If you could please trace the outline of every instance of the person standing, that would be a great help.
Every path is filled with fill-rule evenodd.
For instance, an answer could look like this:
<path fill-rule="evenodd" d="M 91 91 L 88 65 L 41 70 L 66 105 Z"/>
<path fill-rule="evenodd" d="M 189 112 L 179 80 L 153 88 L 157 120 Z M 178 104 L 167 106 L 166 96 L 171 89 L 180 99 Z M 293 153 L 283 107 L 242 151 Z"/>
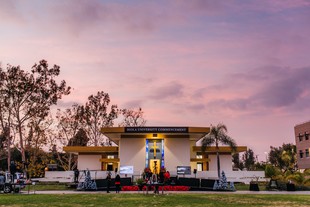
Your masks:
<path fill-rule="evenodd" d="M 106 178 L 107 184 L 107 193 L 110 193 L 111 177 L 111 173 L 109 171 Z"/>
<path fill-rule="evenodd" d="M 164 175 L 164 180 L 165 184 L 170 184 L 170 175 L 169 171 L 166 171 Z"/>
<path fill-rule="evenodd" d="M 79 170 L 76 168 L 74 171 L 74 182 L 77 183 L 78 183 L 79 174 Z"/>
<path fill-rule="evenodd" d="M 119 193 L 120 189 L 121 179 L 119 174 L 117 174 L 115 178 L 116 193 Z"/>
<path fill-rule="evenodd" d="M 14 161 L 11 161 L 10 168 L 11 178 L 13 184 L 14 182 L 14 176 L 16 172 L 16 166 Z"/>

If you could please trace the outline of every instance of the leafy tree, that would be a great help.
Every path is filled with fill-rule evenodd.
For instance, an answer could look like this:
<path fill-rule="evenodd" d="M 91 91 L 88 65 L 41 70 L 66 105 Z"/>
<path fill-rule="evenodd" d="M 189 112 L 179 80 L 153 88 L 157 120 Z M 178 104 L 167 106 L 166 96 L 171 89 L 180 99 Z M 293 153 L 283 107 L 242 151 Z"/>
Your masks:
<path fill-rule="evenodd" d="M 68 146 L 70 141 L 70 140 L 74 138 L 78 132 L 79 129 L 82 128 L 82 117 L 80 116 L 78 111 L 80 106 L 78 104 L 74 104 L 71 108 L 66 109 L 63 111 L 59 109 L 57 111 L 56 115 L 57 125 L 56 123 L 57 129 L 57 136 L 50 140 L 51 144 L 53 147 L 51 150 L 54 156 L 54 158 L 60 167 L 66 170 L 72 170 L 75 165 L 76 167 L 76 160 L 75 156 L 71 153 L 62 152 L 62 147 L 64 146 Z"/>
<path fill-rule="evenodd" d="M 247 168 L 247 170 L 254 170 L 255 166 L 255 157 L 254 153 L 252 149 L 248 149 L 243 155 L 242 158 L 245 168 Z"/>
<path fill-rule="evenodd" d="M 70 140 L 68 144 L 68 146 L 87 146 L 87 144 L 89 140 L 89 138 L 88 138 L 86 133 L 83 129 L 79 129 L 79 130 L 76 135 L 72 138 Z"/>
<path fill-rule="evenodd" d="M 285 172 L 288 170 L 293 172 L 297 170 L 297 163 L 296 146 L 292 144 L 283 144 L 283 145 L 279 147 L 275 147 L 271 146 L 270 148 L 269 157 L 269 162 L 273 165 L 277 167 Z"/>
<path fill-rule="evenodd" d="M 241 159 L 240 161 L 240 154 L 238 153 L 233 153 L 232 158 L 233 164 L 233 168 L 243 170 L 244 166 L 243 162 L 242 161 Z"/>
<path fill-rule="evenodd" d="M 306 184 L 310 183 L 310 174 L 309 169 L 307 172 L 307 170 L 302 173 L 303 172 L 298 172 L 298 171 L 291 174 L 286 177 L 287 180 L 292 180 L 303 187 Z"/>
<path fill-rule="evenodd" d="M 67 146 L 68 145 L 71 138 L 75 136 L 80 128 L 82 128 L 82 118 L 79 114 L 79 107 L 81 107 L 77 104 L 73 104 L 71 108 L 69 108 L 64 111 L 59 110 L 58 108 L 56 116 L 57 122 L 57 139 L 51 141 L 55 144 L 56 142 L 60 142 L 63 146 Z"/>
<path fill-rule="evenodd" d="M 90 140 L 90 145 L 97 146 L 104 143 L 109 143 L 107 139 L 99 130 L 103 127 L 111 127 L 114 125 L 114 121 L 118 116 L 118 110 L 116 105 L 111 105 L 109 110 L 110 99 L 109 94 L 102 91 L 98 91 L 96 95 L 92 95 L 88 97 L 88 101 L 83 105 L 79 106 L 78 111 L 79 115 L 82 119 L 81 118 L 85 130 Z"/>
<path fill-rule="evenodd" d="M 25 138 L 26 128 L 30 120 L 43 119 L 49 114 L 51 105 L 56 105 L 58 100 L 62 98 L 63 95 L 68 95 L 70 92 L 70 87 L 67 87 L 65 80 L 57 84 L 56 79 L 60 72 L 60 67 L 55 64 L 52 68 L 48 68 L 48 62 L 42 59 L 39 63 L 33 66 L 30 72 L 25 71 L 20 68 L 20 66 L 14 66 L 8 65 L 6 71 L 0 68 L 0 86 L 1 94 L 0 92 L 1 103 L 0 110 L 2 122 L 9 126 L 11 131 L 16 127 L 19 140 L 18 146 L 22 156 L 22 161 L 26 162 L 25 145 Z"/>
<path fill-rule="evenodd" d="M 48 164 L 49 164 L 52 157 L 50 153 L 46 152 L 43 150 L 42 149 L 28 148 L 26 153 L 27 161 L 26 163 L 19 163 L 17 164 L 21 167 L 19 168 L 27 168 L 27 172 L 28 176 L 26 177 L 33 178 L 44 177 L 45 169 L 47 165 Z M 27 167 L 24 166 L 27 165 Z"/>
<path fill-rule="evenodd" d="M 218 178 L 220 178 L 220 167 L 219 148 L 219 144 L 228 145 L 231 147 L 232 151 L 235 151 L 236 147 L 237 146 L 235 141 L 225 133 L 227 133 L 227 127 L 223 124 L 221 124 L 221 123 L 216 126 L 211 126 L 210 132 L 205 136 L 203 137 L 202 144 L 202 151 L 205 152 L 207 147 L 213 145 L 214 143 L 216 148 L 217 162 Z"/>
<path fill-rule="evenodd" d="M 134 127 L 140 127 L 145 126 L 146 122 L 146 121 L 143 116 L 144 115 L 144 111 L 143 113 L 142 108 L 139 108 L 137 111 L 129 109 L 123 109 L 122 108 L 121 113 L 124 118 L 123 120 L 119 125 L 119 126 Z"/>
<path fill-rule="evenodd" d="M 265 176 L 269 178 L 274 178 L 282 173 L 281 172 L 277 167 L 276 167 L 272 165 L 268 164 L 267 163 L 265 170 Z"/>
<path fill-rule="evenodd" d="M 42 149 L 44 147 L 48 144 L 50 139 L 56 135 L 54 135 L 53 124 L 53 120 L 51 116 L 39 119 L 38 118 L 29 120 L 27 126 L 29 130 L 28 132 L 28 136 L 25 136 L 25 142 L 26 148 Z"/>

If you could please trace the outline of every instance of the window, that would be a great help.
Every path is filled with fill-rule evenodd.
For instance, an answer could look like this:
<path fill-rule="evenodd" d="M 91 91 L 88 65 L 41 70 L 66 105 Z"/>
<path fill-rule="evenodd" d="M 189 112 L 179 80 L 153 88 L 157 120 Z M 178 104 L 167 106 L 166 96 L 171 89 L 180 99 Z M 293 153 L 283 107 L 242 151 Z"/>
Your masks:
<path fill-rule="evenodd" d="M 305 132 L 305 140 L 309 140 L 309 133 L 307 132 Z"/>
<path fill-rule="evenodd" d="M 300 158 L 303 158 L 303 151 L 301 149 L 299 152 Z"/>
<path fill-rule="evenodd" d="M 309 157 L 309 149 L 306 149 L 305 152 L 305 157 Z"/>
<path fill-rule="evenodd" d="M 202 171 L 203 169 L 203 164 L 201 163 L 197 163 L 197 171 Z"/>
<path fill-rule="evenodd" d="M 114 159 L 114 155 L 108 155 L 107 158 L 110 159 Z"/>
<path fill-rule="evenodd" d="M 298 136 L 300 143 L 302 141 L 302 137 L 303 137 L 300 132 Z"/>

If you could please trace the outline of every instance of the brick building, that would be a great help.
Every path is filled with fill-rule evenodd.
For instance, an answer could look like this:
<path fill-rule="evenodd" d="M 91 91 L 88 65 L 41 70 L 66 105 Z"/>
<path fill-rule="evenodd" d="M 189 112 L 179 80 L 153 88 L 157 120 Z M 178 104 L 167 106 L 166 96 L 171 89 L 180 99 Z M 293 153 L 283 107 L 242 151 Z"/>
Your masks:
<path fill-rule="evenodd" d="M 295 137 L 297 153 L 297 160 L 298 168 L 301 169 L 306 169 L 310 168 L 310 156 L 309 152 L 310 148 L 310 140 L 309 136 L 310 132 L 310 121 L 299 124 L 294 127 L 295 134 Z"/>

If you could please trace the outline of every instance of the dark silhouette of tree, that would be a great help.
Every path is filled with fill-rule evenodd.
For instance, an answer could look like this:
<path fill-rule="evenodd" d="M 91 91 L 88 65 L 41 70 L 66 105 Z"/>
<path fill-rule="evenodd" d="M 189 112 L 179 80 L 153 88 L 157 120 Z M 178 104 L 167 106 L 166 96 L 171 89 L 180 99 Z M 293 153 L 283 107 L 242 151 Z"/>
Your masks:
<path fill-rule="evenodd" d="M 50 140 L 52 146 L 54 146 L 52 150 L 54 157 L 62 168 L 68 170 L 72 170 L 77 163 L 76 162 L 76 157 L 71 153 L 62 152 L 62 148 L 63 146 L 67 146 L 69 145 L 69 141 L 75 137 L 78 132 L 79 129 L 82 128 L 82 122 L 81 117 L 78 112 L 80 106 L 78 104 L 74 104 L 71 108 L 66 109 L 63 111 L 59 109 L 58 109 L 56 114 L 57 126 L 57 133 L 56 131 L 57 136 Z"/>
<path fill-rule="evenodd" d="M 219 149 L 219 145 L 221 144 L 230 146 L 233 152 L 235 151 L 237 145 L 236 144 L 234 140 L 226 134 L 227 132 L 227 128 L 223 123 L 222 125 L 221 123 L 216 126 L 211 126 L 210 131 L 207 135 L 203 137 L 202 144 L 202 151 L 205 152 L 207 147 L 215 144 L 216 150 L 217 160 L 217 164 L 218 178 L 220 178 L 220 164 Z"/>
<path fill-rule="evenodd" d="M 143 116 L 144 114 L 144 113 L 140 107 L 137 111 L 129 109 L 124 109 L 120 110 L 121 115 L 124 117 L 122 121 L 119 125 L 119 126 L 128 127 L 140 127 L 145 126 L 146 122 L 146 121 Z"/>
<path fill-rule="evenodd" d="M 74 104 L 71 108 L 66 109 L 62 112 L 59 108 L 57 111 L 56 117 L 57 121 L 57 131 L 58 135 L 57 136 L 57 140 L 53 140 L 54 143 L 58 141 L 64 146 L 68 146 L 69 140 L 75 136 L 80 128 L 82 128 L 82 117 L 80 116 L 78 111 L 80 106 L 78 104 Z"/>
<path fill-rule="evenodd" d="M 88 138 L 86 133 L 83 129 L 79 129 L 77 133 L 74 137 L 69 140 L 68 146 L 87 146 L 87 144 L 89 140 L 89 138 Z"/>
<path fill-rule="evenodd" d="M 89 145 L 98 146 L 108 142 L 107 138 L 99 131 L 103 127 L 111 127 L 114 125 L 114 121 L 118 116 L 118 110 L 117 105 L 112 105 L 109 108 L 110 100 L 109 94 L 102 91 L 98 91 L 96 95 L 92 95 L 88 97 L 88 101 L 83 105 L 79 106 L 78 111 L 79 116 L 81 117 L 82 123 L 90 141 Z"/>
<path fill-rule="evenodd" d="M 0 95 L 2 100 L 0 103 L 0 110 L 2 121 L 7 125 L 11 123 L 10 127 L 10 131 L 12 131 L 14 126 L 19 140 L 18 147 L 21 152 L 23 162 L 26 162 L 25 147 L 25 133 L 27 133 L 27 126 L 30 120 L 43 119 L 49 114 L 51 106 L 56 105 L 58 100 L 62 98 L 63 95 L 68 95 L 70 92 L 70 87 L 67 87 L 64 80 L 59 83 L 56 82 L 57 77 L 60 73 L 60 66 L 55 65 L 49 69 L 47 61 L 41 60 L 39 63 L 34 65 L 30 72 L 25 71 L 20 68 L 20 66 L 14 66 L 8 65 L 5 72 L 1 67 L 0 72 L 0 88 L 1 92 Z"/>
<path fill-rule="evenodd" d="M 234 165 L 232 166 L 236 169 L 244 170 L 242 169 L 244 169 L 244 165 L 242 161 L 241 159 L 240 161 L 240 154 L 238 153 L 233 153 L 232 160 Z"/>
<path fill-rule="evenodd" d="M 243 164 L 244 162 L 244 167 L 248 170 L 254 170 L 255 166 L 255 157 L 254 153 L 252 149 L 248 149 L 242 156 Z"/>

